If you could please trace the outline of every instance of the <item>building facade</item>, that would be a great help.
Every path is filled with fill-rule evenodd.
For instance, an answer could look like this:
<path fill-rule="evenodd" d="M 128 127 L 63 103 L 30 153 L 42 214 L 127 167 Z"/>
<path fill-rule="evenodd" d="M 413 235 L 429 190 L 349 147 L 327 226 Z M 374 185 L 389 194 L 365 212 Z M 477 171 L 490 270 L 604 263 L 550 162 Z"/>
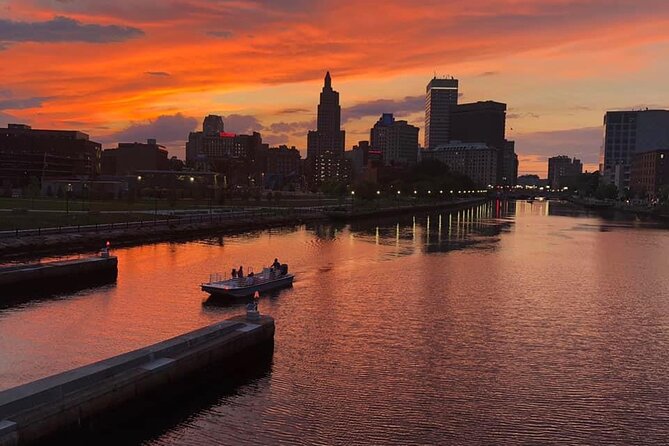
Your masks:
<path fill-rule="evenodd" d="M 425 111 L 425 130 L 424 147 L 428 149 L 447 144 L 451 141 L 450 131 L 451 123 L 450 118 L 451 108 L 458 103 L 458 80 L 454 78 L 440 78 L 434 77 L 428 84 L 426 88 Z"/>
<path fill-rule="evenodd" d="M 345 133 L 341 128 L 341 108 L 339 102 L 339 93 L 332 88 L 331 74 L 327 71 L 324 81 L 324 85 L 320 95 L 320 99 L 317 112 L 317 130 L 308 132 L 307 141 L 307 159 L 312 159 L 329 151 L 335 157 L 343 157 L 345 145 Z"/>
<path fill-rule="evenodd" d="M 518 171 L 519 164 L 517 155 L 515 152 L 515 141 L 504 140 L 504 149 L 499 152 L 498 161 L 498 173 L 502 175 L 498 180 L 497 185 L 506 186 L 513 186 L 517 185 Z"/>
<path fill-rule="evenodd" d="M 134 174 L 139 170 L 170 170 L 170 162 L 168 159 L 168 153 L 164 146 L 157 144 L 156 139 L 148 139 L 146 143 L 119 143 L 117 148 L 104 150 L 102 156 L 102 171 L 104 175 L 130 175 Z"/>
<path fill-rule="evenodd" d="M 40 182 L 47 178 L 58 178 L 78 176 L 95 177 L 101 173 L 101 144 L 90 140 L 88 135 L 79 131 L 49 130 L 32 129 L 30 126 L 21 124 L 9 124 L 7 128 L 0 128 L 0 187 L 13 188 L 24 187 L 31 183 L 31 177 Z"/>
<path fill-rule="evenodd" d="M 629 187 L 630 183 L 632 160 L 635 154 L 651 151 L 669 149 L 669 110 L 640 110 L 636 111 L 608 111 L 604 118 L 604 140 L 600 154 L 600 171 L 605 182 L 616 185 L 620 189 Z"/>
<path fill-rule="evenodd" d="M 574 158 L 572 159 L 567 156 L 562 155 L 549 158 L 548 161 L 548 185 L 553 189 L 561 188 L 560 179 L 564 177 L 572 177 L 581 174 L 583 171 L 583 166 L 580 160 Z"/>
<path fill-rule="evenodd" d="M 653 199 L 659 196 L 661 186 L 669 186 L 669 149 L 638 153 L 634 155 L 632 161 L 630 183 L 630 189 L 632 193 L 639 197 L 645 197 Z"/>
<path fill-rule="evenodd" d="M 418 161 L 418 156 L 419 146 L 418 142 L 419 128 L 409 124 L 404 120 L 396 121 L 392 113 L 384 113 L 370 131 L 370 144 L 373 150 L 380 151 L 385 165 L 415 165 Z"/>
<path fill-rule="evenodd" d="M 497 177 L 498 149 L 491 147 L 484 143 L 466 143 L 454 142 L 429 150 L 422 151 L 422 160 L 436 159 L 447 165 L 451 171 L 467 176 L 478 185 L 482 187 L 495 184 Z"/>
<path fill-rule="evenodd" d="M 493 101 L 478 101 L 480 102 L 461 104 L 452 106 L 450 115 L 451 125 L 450 135 L 451 140 L 465 142 L 474 142 L 483 143 L 501 150 L 505 148 L 505 125 L 507 104 Z"/>

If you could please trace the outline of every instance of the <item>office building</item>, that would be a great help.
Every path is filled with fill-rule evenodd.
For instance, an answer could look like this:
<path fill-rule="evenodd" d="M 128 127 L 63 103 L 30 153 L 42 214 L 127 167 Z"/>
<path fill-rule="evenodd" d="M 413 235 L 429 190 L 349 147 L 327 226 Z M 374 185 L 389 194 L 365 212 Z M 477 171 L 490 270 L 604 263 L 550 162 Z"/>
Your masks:
<path fill-rule="evenodd" d="M 499 151 L 498 162 L 498 174 L 501 175 L 498 179 L 497 185 L 504 186 L 513 186 L 517 185 L 518 171 L 519 164 L 517 155 L 515 152 L 515 141 L 504 140 L 504 150 Z"/>
<path fill-rule="evenodd" d="M 604 118 L 604 140 L 600 154 L 600 171 L 605 182 L 616 185 L 620 189 L 630 187 L 630 181 L 632 160 L 635 154 L 659 150 L 669 149 L 669 110 L 640 110 L 636 111 L 608 111 Z"/>
<path fill-rule="evenodd" d="M 459 104 L 451 107 L 450 119 L 451 123 L 450 136 L 451 140 L 465 142 L 476 142 L 483 143 L 501 150 L 505 148 L 505 136 L 506 104 L 493 101 L 480 101 L 473 103 Z"/>
<path fill-rule="evenodd" d="M 117 148 L 104 150 L 102 154 L 102 171 L 104 175 L 133 175 L 139 170 L 170 170 L 170 162 L 168 159 L 168 153 L 164 146 L 157 144 L 156 139 L 148 139 L 146 143 L 119 143 Z"/>
<path fill-rule="evenodd" d="M 78 131 L 32 129 L 29 125 L 19 124 L 9 124 L 7 128 L 0 128 L 0 188 L 18 188 L 25 187 L 31 183 L 31 177 L 40 182 L 46 178 L 58 178 L 78 176 L 84 176 L 92 178 L 100 174 L 101 168 L 101 144 L 90 140 L 88 135 Z"/>
<path fill-rule="evenodd" d="M 433 159 L 438 160 L 447 165 L 451 171 L 467 176 L 479 186 L 484 187 L 495 184 L 497 177 L 497 167 L 499 150 L 484 143 L 472 143 L 452 142 L 452 143 L 440 146 L 434 149 L 422 151 L 422 160 L 428 160 Z"/>
<path fill-rule="evenodd" d="M 425 113 L 425 130 L 424 147 L 429 149 L 442 145 L 447 144 L 451 141 L 450 130 L 450 120 L 451 108 L 458 103 L 458 80 L 453 78 L 440 78 L 434 77 L 428 84 L 426 88 Z"/>
<path fill-rule="evenodd" d="M 417 163 L 419 146 L 418 143 L 418 137 L 419 129 L 403 120 L 396 121 L 392 113 L 384 113 L 370 131 L 370 144 L 373 150 L 381 152 L 384 165 L 413 165 Z"/>
<path fill-rule="evenodd" d="M 630 182 L 630 189 L 633 194 L 639 197 L 653 199 L 658 197 L 662 186 L 669 186 L 669 149 L 638 153 L 635 154 L 632 159 Z"/>
<path fill-rule="evenodd" d="M 567 156 L 562 155 L 549 158 L 548 161 L 548 185 L 553 189 L 557 189 L 561 188 L 560 179 L 564 177 L 572 177 L 581 174 L 583 170 L 583 166 L 580 160 L 576 159 L 577 158 L 572 159 Z"/>

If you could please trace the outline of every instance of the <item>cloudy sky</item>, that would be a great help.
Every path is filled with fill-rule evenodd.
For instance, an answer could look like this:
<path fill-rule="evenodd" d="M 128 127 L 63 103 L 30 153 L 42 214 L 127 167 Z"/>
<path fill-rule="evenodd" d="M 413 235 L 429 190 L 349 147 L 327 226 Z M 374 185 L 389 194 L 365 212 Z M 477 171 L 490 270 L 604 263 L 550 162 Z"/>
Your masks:
<path fill-rule="evenodd" d="M 459 77 L 462 102 L 491 99 L 508 103 L 507 137 L 516 140 L 521 172 L 545 175 L 547 155 L 563 154 L 580 157 L 591 171 L 596 168 L 605 110 L 639 107 L 669 108 L 669 0 L 448 0 L 399 1 L 335 0 L 0 0 L 0 125 L 18 121 L 42 128 L 82 129 L 109 148 L 119 141 L 131 141 L 154 137 L 168 146 L 173 154 L 183 157 L 183 143 L 189 131 L 200 126 L 203 116 L 210 113 L 225 115 L 226 130 L 240 132 L 257 130 L 272 144 L 306 145 L 306 131 L 314 127 L 316 106 L 325 70 L 332 71 L 334 88 L 340 92 L 348 148 L 368 136 L 369 128 L 382 112 L 392 112 L 422 128 L 425 85 L 434 74 Z"/>

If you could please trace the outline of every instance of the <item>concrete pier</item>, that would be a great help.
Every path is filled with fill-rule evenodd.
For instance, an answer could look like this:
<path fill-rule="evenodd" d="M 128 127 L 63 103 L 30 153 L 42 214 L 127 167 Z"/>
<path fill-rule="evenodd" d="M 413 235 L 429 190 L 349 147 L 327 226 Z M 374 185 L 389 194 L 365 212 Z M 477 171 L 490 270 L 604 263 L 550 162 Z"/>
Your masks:
<path fill-rule="evenodd" d="M 144 399 L 161 392 L 167 392 L 176 387 L 187 384 L 189 378 L 234 356 L 273 342 L 274 320 L 267 316 L 262 316 L 257 320 L 249 321 L 241 317 L 228 320 L 134 351 L 0 392 L 0 446 L 31 444 L 48 440 L 68 432 L 75 432 L 90 424 L 90 420 L 119 415 L 119 409 L 135 403 L 141 405 Z"/>
<path fill-rule="evenodd" d="M 0 289 L 19 289 L 26 285 L 31 288 L 38 287 L 48 287 L 53 283 L 71 280 L 73 278 L 90 278 L 95 275 L 116 277 L 118 261 L 113 255 L 107 257 L 96 257 L 40 263 L 15 265 L 6 267 L 0 267 Z"/>

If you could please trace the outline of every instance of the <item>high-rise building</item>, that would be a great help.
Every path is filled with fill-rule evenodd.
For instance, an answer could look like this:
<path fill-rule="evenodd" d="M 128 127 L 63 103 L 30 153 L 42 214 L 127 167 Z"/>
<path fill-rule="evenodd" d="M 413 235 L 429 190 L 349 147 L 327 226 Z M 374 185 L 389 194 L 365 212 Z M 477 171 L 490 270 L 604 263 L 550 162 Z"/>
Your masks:
<path fill-rule="evenodd" d="M 572 159 L 567 156 L 562 155 L 549 158 L 548 161 L 548 184 L 550 188 L 557 189 L 561 187 L 560 178 L 573 176 L 581 174 L 583 170 L 583 166 L 580 160 L 576 159 L 577 158 Z"/>
<path fill-rule="evenodd" d="M 7 128 L 0 128 L 0 187 L 23 187 L 29 185 L 32 177 L 38 180 L 49 178 L 80 176 L 94 177 L 101 173 L 101 144 L 90 140 L 87 134 L 77 131 L 32 129 L 30 126 L 22 124 L 9 124 Z"/>
<path fill-rule="evenodd" d="M 252 135 L 237 134 L 223 131 L 224 125 L 220 116 L 210 115 L 203 120 L 203 131 L 191 132 L 186 147 L 186 161 L 189 166 L 195 167 L 201 164 L 210 165 L 231 159 L 255 160 L 267 146 L 263 145 L 260 133 L 254 131 Z"/>
<path fill-rule="evenodd" d="M 451 171 L 467 176 L 478 185 L 482 187 L 495 184 L 497 178 L 499 150 L 484 143 L 468 143 L 454 142 L 429 150 L 424 150 L 421 155 L 423 160 L 435 159 L 440 161 L 449 166 Z"/>
<path fill-rule="evenodd" d="M 453 141 L 470 142 L 480 142 L 501 150 L 505 147 L 505 136 L 506 104 L 493 101 L 480 101 L 473 103 L 459 104 L 451 107 L 450 119 L 451 123 L 450 132 L 450 139 Z"/>
<path fill-rule="evenodd" d="M 396 121 L 392 113 L 384 113 L 370 131 L 370 142 L 373 149 L 382 153 L 382 158 L 385 165 L 412 165 L 417 163 L 418 153 L 419 148 L 418 141 L 418 137 L 419 129 L 403 120 Z"/>
<path fill-rule="evenodd" d="M 424 148 L 432 148 L 449 143 L 451 139 L 450 132 L 451 120 L 450 122 L 451 107 L 457 104 L 458 98 L 458 80 L 453 78 L 440 78 L 434 77 L 428 84 L 426 90 L 425 113 L 425 129 Z"/>
<path fill-rule="evenodd" d="M 332 83 L 329 71 L 325 75 L 323 90 L 320 94 L 320 101 L 318 106 L 317 119 L 317 131 L 309 131 L 307 139 L 307 159 L 312 159 L 319 155 L 329 152 L 335 158 L 342 158 L 345 146 L 345 133 L 341 128 L 341 108 L 339 102 L 339 93 L 332 88 Z"/>
<path fill-rule="evenodd" d="M 604 118 L 604 140 L 600 156 L 600 172 L 607 183 L 614 184 L 620 189 L 629 187 L 630 182 L 632 158 L 636 153 L 640 153 L 658 150 L 669 149 L 669 110 L 641 110 L 637 111 L 608 111 Z"/>

